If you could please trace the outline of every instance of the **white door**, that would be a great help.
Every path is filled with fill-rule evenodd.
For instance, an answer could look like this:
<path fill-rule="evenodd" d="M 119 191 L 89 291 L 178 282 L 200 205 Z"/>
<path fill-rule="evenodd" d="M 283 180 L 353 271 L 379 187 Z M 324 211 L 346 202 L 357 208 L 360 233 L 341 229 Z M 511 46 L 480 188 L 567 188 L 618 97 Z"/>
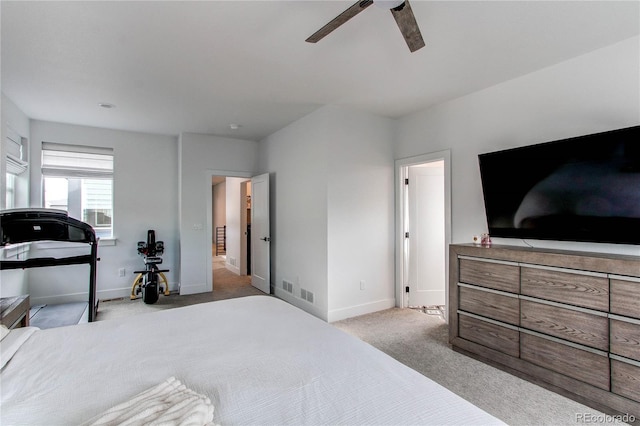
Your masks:
<path fill-rule="evenodd" d="M 269 214 L 269 173 L 251 178 L 251 263 L 252 285 L 262 291 L 268 294 L 270 293 L 270 237 Z"/>
<path fill-rule="evenodd" d="M 445 256 L 446 245 L 445 240 L 445 199 L 444 176 L 444 161 L 441 160 L 409 167 L 408 200 L 408 259 L 408 280 L 406 284 L 410 288 L 409 297 L 409 305 L 416 306 L 445 305 L 445 282 L 446 278 L 445 269 L 446 265 Z"/>

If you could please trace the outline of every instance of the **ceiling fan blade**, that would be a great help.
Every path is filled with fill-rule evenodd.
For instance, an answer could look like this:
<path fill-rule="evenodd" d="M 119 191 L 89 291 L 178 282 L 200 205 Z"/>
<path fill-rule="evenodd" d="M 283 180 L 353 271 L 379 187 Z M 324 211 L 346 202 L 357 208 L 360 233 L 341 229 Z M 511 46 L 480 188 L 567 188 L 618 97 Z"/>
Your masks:
<path fill-rule="evenodd" d="M 360 0 L 351 6 L 316 32 L 308 38 L 307 37 L 306 42 L 315 43 L 323 38 L 343 24 L 352 18 L 372 4 L 373 0 Z"/>
<path fill-rule="evenodd" d="M 405 0 L 403 4 L 391 10 L 391 11 L 402 34 L 411 52 L 413 52 L 425 46 L 425 44 L 411 7 L 409 1 Z"/>

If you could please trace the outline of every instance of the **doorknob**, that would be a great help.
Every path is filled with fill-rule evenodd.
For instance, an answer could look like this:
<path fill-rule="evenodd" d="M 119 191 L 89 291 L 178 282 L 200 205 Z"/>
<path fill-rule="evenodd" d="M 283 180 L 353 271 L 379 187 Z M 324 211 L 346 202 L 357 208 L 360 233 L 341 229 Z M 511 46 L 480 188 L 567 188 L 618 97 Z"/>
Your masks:
<path fill-rule="evenodd" d="M 270 241 L 270 238 L 268 237 L 264 237 L 260 239 L 263 241 L 268 242 Z"/>

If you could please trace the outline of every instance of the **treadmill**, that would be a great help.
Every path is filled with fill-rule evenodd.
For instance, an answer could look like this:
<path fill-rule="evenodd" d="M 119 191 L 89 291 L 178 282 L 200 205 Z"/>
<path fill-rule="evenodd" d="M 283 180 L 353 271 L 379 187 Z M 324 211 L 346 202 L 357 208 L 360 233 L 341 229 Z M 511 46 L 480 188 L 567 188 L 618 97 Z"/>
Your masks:
<path fill-rule="evenodd" d="M 60 258 L 48 257 L 31 258 L 16 260 L 8 260 L 0 259 L 0 270 L 20 269 L 85 264 L 89 264 L 88 297 L 85 312 L 89 322 L 93 322 L 97 314 L 98 304 L 96 297 L 97 249 L 98 240 L 92 227 L 86 223 L 70 217 L 65 211 L 52 209 L 13 209 L 0 211 L 0 247 L 7 248 L 13 244 L 40 241 L 51 241 L 75 243 L 86 243 L 89 250 L 88 254 Z M 51 309 L 51 312 L 66 312 L 60 305 L 43 305 L 32 320 L 31 325 L 38 326 L 36 319 L 38 315 L 44 314 L 46 309 Z M 67 323 L 62 318 L 59 325 L 69 325 L 78 321 Z"/>

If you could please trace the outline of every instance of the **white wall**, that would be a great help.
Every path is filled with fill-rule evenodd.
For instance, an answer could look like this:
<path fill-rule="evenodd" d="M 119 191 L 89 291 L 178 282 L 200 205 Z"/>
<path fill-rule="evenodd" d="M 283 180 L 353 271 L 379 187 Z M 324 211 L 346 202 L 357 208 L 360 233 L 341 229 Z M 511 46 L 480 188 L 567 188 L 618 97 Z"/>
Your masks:
<path fill-rule="evenodd" d="M 238 178 L 230 177 L 226 179 L 226 197 L 227 243 L 226 268 L 239 276 L 241 272 L 240 268 L 242 252 L 241 251 L 241 240 L 242 234 L 241 217 L 242 213 L 246 215 L 246 211 L 241 211 L 241 183 L 247 180 L 246 178 Z"/>
<path fill-rule="evenodd" d="M 179 210 L 180 244 L 180 272 L 181 294 L 187 294 L 207 291 L 211 289 L 211 240 L 212 224 L 211 177 L 215 175 L 224 176 L 253 175 L 257 166 L 257 142 L 252 141 L 189 133 L 182 133 L 179 139 Z"/>
<path fill-rule="evenodd" d="M 101 262 L 98 267 L 98 288 L 102 297 L 124 295 L 130 289 L 131 271 L 141 266 L 135 248 L 137 241 L 146 239 L 146 229 L 156 229 L 158 238 L 166 242 L 165 265 L 173 271 L 167 275 L 173 287 L 180 283 L 185 293 L 206 291 L 210 263 L 211 189 L 211 175 L 249 175 L 259 171 L 270 172 L 272 232 L 272 279 L 277 295 L 323 319 L 333 320 L 386 306 L 393 297 L 393 158 L 402 158 L 450 149 L 452 154 L 452 241 L 465 242 L 486 228 L 477 161 L 479 153 L 640 124 L 640 39 L 636 37 L 395 121 L 339 107 L 323 107 L 259 142 L 185 133 L 178 139 L 170 137 L 33 121 L 30 128 L 31 150 L 31 206 L 41 206 L 40 141 L 113 147 L 116 159 L 115 210 L 116 247 L 100 247 Z M 571 243 L 567 248 L 638 253 L 638 246 Z M 2 96 L 2 119 L 14 113 L 23 127 L 25 116 Z M 39 280 L 69 281 L 69 275 L 41 273 Z M 299 298 L 301 287 L 315 293 L 313 305 Z M 294 282 L 294 296 L 282 291 L 282 279 Z M 127 268 L 126 278 L 116 276 L 119 267 Z M 84 274 L 77 274 L 79 282 L 86 282 Z M 360 290 L 360 281 L 365 280 L 365 290 Z M 552 241 L 538 244 L 557 246 Z"/>
<path fill-rule="evenodd" d="M 251 275 L 250 266 L 247 257 L 248 252 L 250 248 L 250 232 L 248 232 L 251 222 L 251 211 L 250 206 L 248 209 L 247 201 L 251 196 L 251 180 L 248 180 L 240 185 L 240 206 L 239 210 L 240 218 L 240 248 L 239 269 L 240 275 Z"/>
<path fill-rule="evenodd" d="M 481 153 L 636 125 L 640 124 L 640 37 L 635 37 L 524 76 L 400 119 L 396 139 L 395 158 L 403 158 L 448 149 L 452 152 L 452 242 L 471 242 L 471 237 L 487 230 L 477 157 Z M 603 252 L 617 252 L 639 255 L 639 246 L 604 244 L 570 243 L 535 241 L 535 246 L 552 247 Z M 498 240 L 503 243 L 522 244 L 519 240 Z"/>
<path fill-rule="evenodd" d="M 322 116 L 322 110 L 305 117 L 276 132 L 260 142 L 260 170 L 270 173 L 271 278 L 271 285 L 279 297 L 325 320 L 328 312 L 327 286 L 327 152 L 326 141 L 323 137 L 324 128 L 331 125 L 330 121 Z M 301 286 L 315 294 L 315 300 L 313 305 L 299 298 Z M 294 283 L 293 296 L 282 290 L 282 279 Z"/>
<path fill-rule="evenodd" d="M 392 120 L 347 109 L 330 109 L 332 125 L 325 128 L 324 137 L 329 144 L 327 205 L 328 213 L 328 321 L 333 321 L 393 307 L 395 303 L 394 291 L 394 170 L 392 139 Z M 360 288 L 364 280 L 364 289 Z"/>
<path fill-rule="evenodd" d="M 5 142 L 7 135 L 7 127 L 11 128 L 22 137 L 29 139 L 30 137 L 29 119 L 13 102 L 2 93 L 0 104 L 1 135 L 0 148 L 0 211 L 7 207 L 5 206 L 6 196 L 6 179 Z M 28 270 L 6 270 L 0 272 L 0 297 L 9 297 L 28 293 Z M 16 192 L 15 207 L 28 207 L 29 175 L 28 170 L 16 179 Z"/>
<path fill-rule="evenodd" d="M 177 289 L 179 273 L 178 255 L 179 251 L 178 216 L 178 206 L 177 141 L 175 137 L 103 129 L 31 120 L 31 207 L 41 207 L 42 194 L 40 165 L 42 141 L 70 144 L 110 147 L 114 149 L 114 214 L 113 223 L 116 242 L 115 246 L 99 245 L 98 255 L 101 259 L 98 265 L 98 298 L 104 299 L 129 295 L 134 276 L 132 271 L 143 269 L 142 259 L 137 253 L 137 241 L 146 241 L 147 229 L 156 230 L 156 239 L 164 241 L 165 249 L 163 267 L 172 270 L 166 274 L 172 290 Z M 48 287 L 38 291 L 38 296 L 32 303 L 52 303 L 78 299 L 85 300 L 88 283 L 88 272 L 66 273 L 65 269 L 76 268 L 81 271 L 81 266 L 75 267 L 30 269 L 29 278 L 34 286 L 42 283 Z M 125 268 L 126 277 L 119 277 L 118 268 Z"/>
<path fill-rule="evenodd" d="M 271 256 L 272 283 L 278 296 L 325 320 L 330 320 L 351 315 L 355 312 L 374 310 L 382 304 L 393 306 L 393 248 L 393 165 L 390 145 L 392 126 L 391 120 L 343 108 L 329 106 L 320 109 L 273 134 L 260 143 L 260 169 L 271 174 Z M 300 298 L 301 288 L 314 293 L 314 304 Z M 281 288 L 283 279 L 294 283 L 293 296 Z M 368 284 L 365 291 L 359 290 L 361 278 Z"/>
<path fill-rule="evenodd" d="M 214 246 L 216 242 L 215 229 L 218 227 L 222 227 L 226 225 L 226 182 L 221 182 L 221 183 L 214 185 L 212 189 L 213 191 L 212 195 L 213 197 L 212 201 L 213 203 L 212 210 L 213 208 L 213 227 L 214 231 L 212 234 L 213 238 L 212 239 Z"/>
<path fill-rule="evenodd" d="M 7 135 L 7 129 L 10 128 L 17 133 L 23 138 L 30 139 L 29 118 L 7 97 L 2 92 L 1 99 L 1 130 L 2 142 L 0 145 L 0 175 L 0 210 L 5 209 L 6 191 L 6 180 L 5 143 Z M 16 185 L 15 208 L 27 207 L 29 198 L 29 173 L 26 172 L 16 178 Z"/>

